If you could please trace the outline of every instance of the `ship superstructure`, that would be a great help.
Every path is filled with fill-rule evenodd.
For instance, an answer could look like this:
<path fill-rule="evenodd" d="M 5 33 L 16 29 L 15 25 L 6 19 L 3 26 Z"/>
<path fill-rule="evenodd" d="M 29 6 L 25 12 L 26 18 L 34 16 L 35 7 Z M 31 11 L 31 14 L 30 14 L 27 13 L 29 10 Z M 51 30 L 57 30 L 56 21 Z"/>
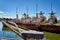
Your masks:
<path fill-rule="evenodd" d="M 16 17 L 17 21 L 13 20 L 13 22 L 14 22 L 18 25 L 20 26 L 18 27 L 22 27 L 30 29 L 35 29 L 48 31 L 60 32 L 60 24 L 57 19 L 57 17 L 53 14 L 55 14 L 53 10 L 52 9 L 52 2 L 51 5 L 51 12 L 49 17 L 47 21 L 46 18 L 43 14 L 44 14 L 41 10 L 39 14 L 38 11 L 38 7 L 37 9 L 38 5 L 36 7 L 36 14 L 35 12 L 36 16 L 32 17 L 29 16 L 28 11 L 28 7 L 27 9 L 27 13 L 24 13 L 22 18 L 20 19 L 18 19 L 18 15 L 16 15 Z"/>
<path fill-rule="evenodd" d="M 30 23 L 31 19 L 32 18 L 28 16 L 30 15 L 27 15 L 25 12 L 23 15 L 23 18 L 21 18 L 21 22 L 24 23 Z"/>
<path fill-rule="evenodd" d="M 57 23 L 57 19 L 55 15 L 53 14 L 56 14 L 52 11 L 51 10 L 50 16 L 48 20 L 48 23 L 53 24 Z"/>
<path fill-rule="evenodd" d="M 52 8 L 52 1 L 51 4 L 51 10 L 50 17 L 48 19 L 48 23 L 53 24 L 57 23 L 57 19 L 55 15 L 53 14 L 55 14 Z"/>
<path fill-rule="evenodd" d="M 33 19 L 35 20 L 31 22 L 36 24 L 42 22 L 43 22 L 47 19 L 46 18 L 43 14 L 41 10 L 37 19 L 37 17 Z"/>
<path fill-rule="evenodd" d="M 38 3 L 36 3 L 36 13 L 35 14 L 37 15 L 33 17 L 30 17 L 28 13 L 28 7 L 26 7 L 26 13 L 25 13 L 22 15 L 22 17 L 19 22 L 18 22 L 27 24 L 26 23 L 30 23 L 30 24 L 37 24 L 42 22 L 45 22 L 46 23 L 47 22 L 48 24 L 56 24 L 57 23 L 57 19 L 56 16 L 54 15 L 55 13 L 53 12 L 53 10 L 52 10 L 52 2 L 51 2 L 51 12 L 49 17 L 48 20 L 46 20 L 46 17 L 43 15 L 44 13 L 41 10 L 40 13 L 38 13 Z M 16 8 L 16 19 L 19 20 L 19 18 L 18 18 L 18 9 Z M 45 21 L 47 21 L 45 22 Z"/>

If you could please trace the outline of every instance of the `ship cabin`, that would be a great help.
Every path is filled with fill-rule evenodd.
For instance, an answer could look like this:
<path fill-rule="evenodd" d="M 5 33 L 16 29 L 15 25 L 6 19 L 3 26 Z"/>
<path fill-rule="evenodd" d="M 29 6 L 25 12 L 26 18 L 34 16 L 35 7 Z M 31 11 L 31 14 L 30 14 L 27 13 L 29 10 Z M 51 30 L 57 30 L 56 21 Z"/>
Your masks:
<path fill-rule="evenodd" d="M 40 17 L 41 21 L 39 22 L 42 22 L 46 20 L 46 17 L 43 15 L 44 13 L 43 14 L 41 10 L 39 14 L 40 14 Z"/>
<path fill-rule="evenodd" d="M 44 22 L 46 18 L 43 14 L 42 11 L 38 14 L 40 14 L 37 19 L 37 16 L 32 18 L 33 19 L 32 23 L 35 24 L 42 22 Z"/>
<path fill-rule="evenodd" d="M 25 13 L 23 14 L 23 18 L 21 18 L 21 22 L 24 23 L 30 23 L 31 21 L 31 17 L 29 17 L 29 15 Z"/>
<path fill-rule="evenodd" d="M 49 25 L 50 24 L 54 24 L 57 23 L 57 19 L 55 15 L 53 14 L 56 14 L 52 11 L 51 10 L 50 16 L 48 20 Z"/>

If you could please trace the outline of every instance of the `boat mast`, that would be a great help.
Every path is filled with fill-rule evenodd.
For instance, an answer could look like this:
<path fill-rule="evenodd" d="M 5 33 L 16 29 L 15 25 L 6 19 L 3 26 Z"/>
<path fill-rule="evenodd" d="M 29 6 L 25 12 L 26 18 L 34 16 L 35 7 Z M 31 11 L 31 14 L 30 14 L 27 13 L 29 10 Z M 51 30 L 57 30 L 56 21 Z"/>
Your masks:
<path fill-rule="evenodd" d="M 28 5 L 26 8 L 27 11 L 27 15 L 26 15 L 28 18 Z"/>
<path fill-rule="evenodd" d="M 49 23 L 52 24 L 57 23 L 57 19 L 54 14 L 55 14 L 52 9 L 52 0 L 51 2 L 51 9 L 50 18 L 48 20 Z"/>
<path fill-rule="evenodd" d="M 54 15 L 55 14 L 52 9 L 53 9 L 52 6 L 52 0 L 51 3 L 51 13 L 49 14 Z"/>
<path fill-rule="evenodd" d="M 28 7 L 26 7 L 27 13 L 28 15 Z"/>
<path fill-rule="evenodd" d="M 52 1 L 51 3 L 51 12 L 52 10 Z"/>
<path fill-rule="evenodd" d="M 36 0 L 36 16 L 38 19 L 38 2 Z"/>
<path fill-rule="evenodd" d="M 18 8 L 16 8 L 16 19 L 18 19 Z"/>

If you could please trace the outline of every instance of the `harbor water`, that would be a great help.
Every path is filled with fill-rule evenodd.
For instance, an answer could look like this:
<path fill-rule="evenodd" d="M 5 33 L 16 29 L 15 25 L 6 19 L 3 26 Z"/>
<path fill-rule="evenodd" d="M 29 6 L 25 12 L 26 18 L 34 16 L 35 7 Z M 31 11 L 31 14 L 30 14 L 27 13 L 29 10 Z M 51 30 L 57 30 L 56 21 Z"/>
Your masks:
<path fill-rule="evenodd" d="M 21 38 L 14 32 L 7 27 L 4 27 L 2 22 L 0 22 L 0 38 L 7 38 L 12 39 L 21 40 Z"/>
<path fill-rule="evenodd" d="M 15 38 L 17 40 L 21 40 L 21 38 L 15 33 L 8 28 L 3 26 L 2 22 L 0 22 L 0 38 Z M 44 32 L 44 39 L 42 40 L 60 40 L 60 34 L 48 32 Z"/>

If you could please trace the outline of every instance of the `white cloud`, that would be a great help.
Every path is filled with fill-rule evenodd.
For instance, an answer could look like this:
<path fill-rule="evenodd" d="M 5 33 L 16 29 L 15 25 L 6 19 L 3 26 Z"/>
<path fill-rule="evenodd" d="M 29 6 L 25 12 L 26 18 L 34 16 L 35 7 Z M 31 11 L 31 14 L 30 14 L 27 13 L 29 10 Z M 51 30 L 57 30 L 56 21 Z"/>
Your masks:
<path fill-rule="evenodd" d="M 2 11 L 0 11 L 0 14 L 5 13 Z"/>
<path fill-rule="evenodd" d="M 0 11 L 0 15 L 5 16 L 3 15 L 7 15 L 8 12 Z"/>
<path fill-rule="evenodd" d="M 0 18 L 16 18 L 16 17 L 15 13 L 14 16 L 12 12 L 11 14 L 12 14 L 11 16 L 9 12 L 0 11 Z M 21 18 L 23 16 L 21 15 L 18 17 Z"/>
<path fill-rule="evenodd" d="M 8 15 L 8 12 L 0 11 L 0 17 L 3 18 L 1 17 L 8 18 L 15 18 L 13 17 Z"/>

